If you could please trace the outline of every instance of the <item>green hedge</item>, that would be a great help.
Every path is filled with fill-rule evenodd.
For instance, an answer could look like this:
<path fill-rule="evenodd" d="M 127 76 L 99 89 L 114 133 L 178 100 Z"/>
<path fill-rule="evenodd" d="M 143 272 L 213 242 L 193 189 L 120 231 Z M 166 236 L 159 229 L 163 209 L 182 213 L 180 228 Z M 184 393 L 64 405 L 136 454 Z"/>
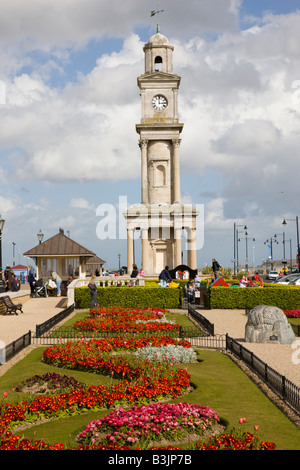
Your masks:
<path fill-rule="evenodd" d="M 254 307 L 258 305 L 269 305 L 276 306 L 282 309 L 300 309 L 300 287 L 294 286 L 268 286 L 267 288 L 251 287 L 242 288 L 236 287 L 221 287 L 213 287 L 209 289 L 209 304 L 211 309 L 243 309 L 246 307 Z"/>
<path fill-rule="evenodd" d="M 142 286 L 128 287 L 114 287 L 97 288 L 97 300 L 100 307 L 120 306 L 126 308 L 132 307 L 143 308 L 152 307 L 172 309 L 173 308 L 180 308 L 182 304 L 182 290 L 178 288 L 146 287 Z M 88 287 L 81 287 L 79 288 L 75 288 L 75 308 L 90 308 L 91 299 L 90 292 Z"/>

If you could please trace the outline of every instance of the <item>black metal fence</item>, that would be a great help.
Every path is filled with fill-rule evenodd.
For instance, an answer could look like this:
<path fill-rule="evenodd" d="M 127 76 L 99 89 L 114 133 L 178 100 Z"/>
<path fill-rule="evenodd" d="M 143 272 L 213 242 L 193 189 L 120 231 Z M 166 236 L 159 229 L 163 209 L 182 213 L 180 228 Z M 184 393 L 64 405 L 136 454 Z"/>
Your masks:
<path fill-rule="evenodd" d="M 244 363 L 265 383 L 278 395 L 285 401 L 295 410 L 299 413 L 300 411 L 300 388 L 293 383 L 284 376 L 280 374 L 259 358 L 252 352 L 248 350 L 240 343 L 226 335 L 226 350 L 229 351 Z"/>
<path fill-rule="evenodd" d="M 56 325 L 63 320 L 68 316 L 74 311 L 74 304 L 71 305 L 71 306 L 61 311 L 53 317 L 47 320 L 43 323 L 39 325 L 36 325 L 36 331 L 35 335 L 36 337 L 40 337 Z"/>
<path fill-rule="evenodd" d="M 16 340 L 6 346 L 5 349 L 4 355 L 3 362 L 5 362 L 11 359 L 17 354 L 25 348 L 30 345 L 32 341 L 31 332 L 30 330 L 29 332 L 25 334 Z"/>
<path fill-rule="evenodd" d="M 59 342 L 66 342 L 81 339 L 100 339 L 110 337 L 121 337 L 125 340 L 132 337 L 137 338 L 142 337 L 153 336 L 157 337 L 166 336 L 176 339 L 195 338 L 204 337 L 203 333 L 197 326 L 193 327 L 181 326 L 178 329 L 162 331 L 150 331 L 146 330 L 137 332 L 131 331 L 109 331 L 79 330 L 73 327 L 60 326 L 50 329 L 41 336 L 39 335 L 32 335 L 32 342 L 35 344 L 55 344 Z"/>
<path fill-rule="evenodd" d="M 190 304 L 188 306 L 188 315 L 191 316 L 208 335 L 214 336 L 214 324 L 213 324 L 202 315 L 199 310 L 194 307 Z"/>

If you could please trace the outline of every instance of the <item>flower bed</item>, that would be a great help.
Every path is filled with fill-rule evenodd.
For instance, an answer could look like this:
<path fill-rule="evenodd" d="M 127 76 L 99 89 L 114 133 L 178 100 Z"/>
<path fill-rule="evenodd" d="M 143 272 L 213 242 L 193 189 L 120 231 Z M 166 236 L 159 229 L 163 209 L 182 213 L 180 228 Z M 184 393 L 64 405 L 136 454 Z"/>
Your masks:
<path fill-rule="evenodd" d="M 116 443 L 119 445 L 136 445 L 146 448 L 152 441 L 160 441 L 163 439 L 170 441 L 182 440 L 190 434 L 202 435 L 204 431 L 213 427 L 219 420 L 216 412 L 207 407 L 185 403 L 169 404 L 162 404 L 158 404 L 135 406 L 127 410 L 120 408 L 115 409 L 107 416 L 98 420 L 90 422 L 84 431 L 78 435 L 78 441 L 86 445 L 107 445 L 110 443 Z"/>
<path fill-rule="evenodd" d="M 300 318 L 300 310 L 284 310 L 284 313 L 287 317 L 292 318 Z"/>
<path fill-rule="evenodd" d="M 90 317 L 81 321 L 75 322 L 74 327 L 79 330 L 85 331 L 106 332 L 104 331 L 115 332 L 142 332 L 146 331 L 150 332 L 155 331 L 179 331 L 180 326 L 173 321 L 168 321 L 165 316 L 165 311 L 154 309 L 148 309 L 144 310 L 138 309 L 124 309 L 115 307 L 117 308 L 105 309 L 93 309 Z"/>
<path fill-rule="evenodd" d="M 16 449 L 21 450 L 60 450 L 66 448 L 60 443 L 49 445 L 42 441 L 32 441 L 12 434 L 11 429 L 26 423 L 33 423 L 42 419 L 60 418 L 90 410 L 117 409 L 96 424 L 90 423 L 80 436 L 84 440 L 74 449 L 87 450 L 143 450 L 154 437 L 159 442 L 163 438 L 169 440 L 189 435 L 190 431 L 197 434 L 202 433 L 205 428 L 211 428 L 218 420 L 217 413 L 210 409 L 199 405 L 154 403 L 166 398 L 175 398 L 180 396 L 190 388 L 190 376 L 185 369 L 178 368 L 175 364 L 175 356 L 171 358 L 173 362 L 146 359 L 129 354 L 122 356 L 109 354 L 114 351 L 141 351 L 146 348 L 163 347 L 182 348 L 192 353 L 190 342 L 173 339 L 166 335 L 159 338 L 147 337 L 131 338 L 125 341 L 123 337 L 86 340 L 82 338 L 76 341 L 49 347 L 43 352 L 43 360 L 47 363 L 55 366 L 108 375 L 110 379 L 110 385 L 85 387 L 75 386 L 70 391 L 48 395 L 37 396 L 28 402 L 24 401 L 13 405 L 6 403 L 0 404 L 0 450 Z M 122 309 L 107 309 L 93 312 L 88 321 L 96 320 L 100 317 L 105 320 L 112 319 L 129 317 L 133 323 L 142 311 L 133 310 L 126 312 Z M 199 442 L 195 448 L 203 450 L 210 448 L 232 448 L 232 441 L 239 448 L 240 437 L 231 435 L 231 439 L 225 436 L 207 446 Z M 154 320 L 161 317 L 164 312 L 147 309 L 142 318 L 155 316 Z M 102 430 L 107 430 L 107 435 L 103 437 L 96 436 L 99 422 Z M 268 449 L 275 448 L 275 444 L 263 443 L 261 448 Z M 180 449 L 180 447 L 169 445 L 159 448 L 170 450 Z M 125 405 L 132 407 L 126 411 L 121 407 Z M 153 444 L 148 450 L 153 450 L 158 448 Z M 134 418 L 133 428 L 128 424 Z M 164 324 L 157 322 L 160 328 Z M 240 445 L 244 445 L 244 436 Z M 135 422 L 138 414 L 139 423 Z"/>

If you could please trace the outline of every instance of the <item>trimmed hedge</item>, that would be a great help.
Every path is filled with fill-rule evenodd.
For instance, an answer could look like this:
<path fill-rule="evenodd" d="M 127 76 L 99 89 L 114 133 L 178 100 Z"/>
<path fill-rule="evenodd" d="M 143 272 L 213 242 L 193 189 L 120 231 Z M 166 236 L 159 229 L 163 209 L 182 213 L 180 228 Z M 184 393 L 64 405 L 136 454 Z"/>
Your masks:
<path fill-rule="evenodd" d="M 253 287 L 239 288 L 241 287 L 226 287 L 218 286 L 209 289 L 209 304 L 211 309 L 243 309 L 250 306 L 252 308 L 258 305 L 273 305 L 285 310 L 292 309 L 296 309 L 300 308 L 300 287 L 294 286 L 268 286 L 267 288 Z"/>
<path fill-rule="evenodd" d="M 113 287 L 97 288 L 97 300 L 100 307 L 105 307 L 118 306 L 126 308 L 134 307 L 139 308 L 146 308 L 151 307 L 171 309 L 172 308 L 180 308 L 182 304 L 182 289 L 178 288 L 147 287 L 143 286 L 125 287 L 127 286 L 119 287 L 111 286 Z M 75 308 L 90 308 L 91 300 L 90 292 L 88 287 L 75 288 Z"/>

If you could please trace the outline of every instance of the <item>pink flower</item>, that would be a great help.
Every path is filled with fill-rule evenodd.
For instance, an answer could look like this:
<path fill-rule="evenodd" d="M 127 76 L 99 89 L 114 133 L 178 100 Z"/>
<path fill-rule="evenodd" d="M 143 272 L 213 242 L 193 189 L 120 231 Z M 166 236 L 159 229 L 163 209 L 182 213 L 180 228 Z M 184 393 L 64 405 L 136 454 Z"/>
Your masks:
<path fill-rule="evenodd" d="M 258 431 L 259 427 L 260 426 L 256 425 L 254 427 L 255 431 Z"/>
<path fill-rule="evenodd" d="M 240 418 L 239 421 L 240 425 L 241 424 L 246 422 L 246 418 Z"/>
<path fill-rule="evenodd" d="M 4 392 L 3 395 L 5 398 L 9 395 L 8 394 L 7 392 Z"/>

